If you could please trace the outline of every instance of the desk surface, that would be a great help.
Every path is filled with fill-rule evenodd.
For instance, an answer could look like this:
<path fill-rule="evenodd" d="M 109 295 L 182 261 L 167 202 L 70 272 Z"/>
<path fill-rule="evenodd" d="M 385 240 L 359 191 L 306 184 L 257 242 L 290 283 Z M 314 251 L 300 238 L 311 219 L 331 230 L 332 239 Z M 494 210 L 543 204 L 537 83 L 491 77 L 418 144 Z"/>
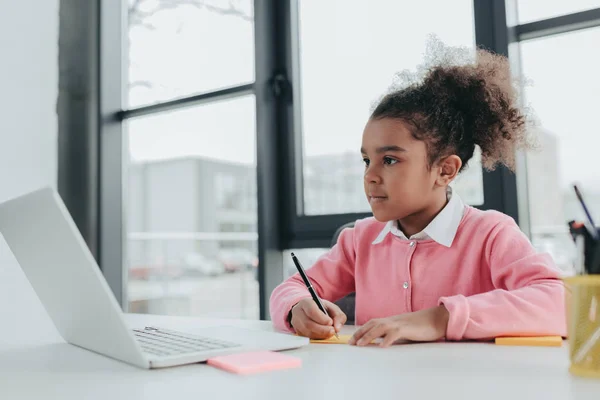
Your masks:
<path fill-rule="evenodd" d="M 11 399 L 33 398 L 72 399 L 196 399 L 345 399 L 487 399 L 600 399 L 600 380 L 589 380 L 571 376 L 568 372 L 567 346 L 552 348 L 503 347 L 485 343 L 445 343 L 398 345 L 387 349 L 315 344 L 287 352 L 303 359 L 302 369 L 277 371 L 242 377 L 200 364 L 148 371 L 131 366 L 58 341 L 40 338 L 39 342 L 1 348 L 0 353 L 0 392 L 2 398 Z M 193 332 L 201 327 L 225 324 L 272 330 L 270 322 L 261 321 L 223 321 L 161 316 L 126 315 L 130 326 L 156 325 Z"/>

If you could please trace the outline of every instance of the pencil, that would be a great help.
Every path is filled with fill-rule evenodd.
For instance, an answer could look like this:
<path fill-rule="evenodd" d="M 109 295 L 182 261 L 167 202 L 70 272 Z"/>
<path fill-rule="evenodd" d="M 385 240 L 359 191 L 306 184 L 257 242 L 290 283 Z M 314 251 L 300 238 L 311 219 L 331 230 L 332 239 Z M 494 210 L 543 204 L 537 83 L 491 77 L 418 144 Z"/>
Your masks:
<path fill-rule="evenodd" d="M 311 283 L 302 266 L 297 258 L 292 251 L 291 256 L 293 261 L 299 273 L 303 280 L 313 299 L 321 311 L 326 315 L 331 318 L 323 304 L 320 299 L 317 295 Z M 334 327 L 335 336 L 339 339 L 338 333 L 336 332 Z"/>

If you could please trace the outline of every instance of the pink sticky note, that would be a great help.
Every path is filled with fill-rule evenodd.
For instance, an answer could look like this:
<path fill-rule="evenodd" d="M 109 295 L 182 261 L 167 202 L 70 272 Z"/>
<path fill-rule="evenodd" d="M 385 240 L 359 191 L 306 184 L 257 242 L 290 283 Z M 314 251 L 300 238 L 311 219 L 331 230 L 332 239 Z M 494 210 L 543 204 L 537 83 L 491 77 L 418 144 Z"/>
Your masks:
<path fill-rule="evenodd" d="M 242 353 L 215 357 L 207 360 L 207 364 L 231 372 L 239 374 L 250 374 L 281 369 L 296 368 L 301 367 L 301 359 L 296 357 L 291 356 L 276 352 L 266 351 L 258 351 L 254 352 Z"/>

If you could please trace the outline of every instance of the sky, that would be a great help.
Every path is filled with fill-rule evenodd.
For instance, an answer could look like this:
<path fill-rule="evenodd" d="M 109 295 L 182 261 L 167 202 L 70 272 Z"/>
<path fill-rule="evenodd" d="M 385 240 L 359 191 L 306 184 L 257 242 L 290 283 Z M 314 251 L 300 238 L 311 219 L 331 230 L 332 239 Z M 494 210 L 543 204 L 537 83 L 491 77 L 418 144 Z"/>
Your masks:
<path fill-rule="evenodd" d="M 542 19 L 557 17 L 558 16 L 587 10 L 600 7 L 600 0 L 571 0 L 567 1 L 563 0 L 554 0 L 550 1 L 546 0 L 517 0 L 517 9 L 518 21 L 521 23 L 527 23 Z"/>
<path fill-rule="evenodd" d="M 360 139 L 371 105 L 391 83 L 395 72 L 413 68 L 421 62 L 428 34 L 433 33 L 448 45 L 474 46 L 472 0 L 375 0 L 356 2 L 337 0 L 299 0 L 299 70 L 294 71 L 301 79 L 293 85 L 300 96 L 304 150 L 306 156 L 348 152 L 355 152 L 360 163 Z M 132 26 L 129 34 L 130 81 L 129 103 L 132 107 L 239 84 L 250 83 L 254 80 L 253 22 L 236 16 L 220 15 L 205 9 L 183 6 L 157 12 L 145 20 L 153 27 Z M 600 129 L 595 119 L 600 110 L 600 50 L 600 28 L 525 42 L 520 47 L 522 72 L 532 84 L 525 91 L 525 103 L 533 108 L 543 128 L 557 137 L 560 180 L 563 187 L 574 181 L 600 189 L 600 176 L 593 163 L 600 147 Z M 224 102 L 131 120 L 128 124 L 130 153 L 133 161 L 149 160 L 194 155 L 251 164 L 256 163 L 254 97 L 250 95 Z M 582 0 L 566 2 L 550 2 L 539 0 L 520 0 L 518 10 L 521 23 L 600 6 L 600 0 Z M 238 1 L 240 7 L 250 16 L 252 0 Z M 144 0 L 144 10 L 154 10 L 157 0 Z M 214 5 L 228 5 L 227 0 L 208 2 Z"/>

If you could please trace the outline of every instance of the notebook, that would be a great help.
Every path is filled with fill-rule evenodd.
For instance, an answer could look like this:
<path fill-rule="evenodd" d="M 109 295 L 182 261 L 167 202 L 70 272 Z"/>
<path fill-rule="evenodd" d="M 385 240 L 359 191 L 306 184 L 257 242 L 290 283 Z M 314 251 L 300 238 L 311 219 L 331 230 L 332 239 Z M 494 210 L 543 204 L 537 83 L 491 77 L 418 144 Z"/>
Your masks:
<path fill-rule="evenodd" d="M 300 358 L 295 357 L 278 352 L 266 351 L 257 351 L 214 357 L 207 360 L 207 364 L 224 370 L 230 372 L 244 375 L 258 373 L 268 371 L 284 369 L 297 368 L 301 367 L 302 362 Z"/>

